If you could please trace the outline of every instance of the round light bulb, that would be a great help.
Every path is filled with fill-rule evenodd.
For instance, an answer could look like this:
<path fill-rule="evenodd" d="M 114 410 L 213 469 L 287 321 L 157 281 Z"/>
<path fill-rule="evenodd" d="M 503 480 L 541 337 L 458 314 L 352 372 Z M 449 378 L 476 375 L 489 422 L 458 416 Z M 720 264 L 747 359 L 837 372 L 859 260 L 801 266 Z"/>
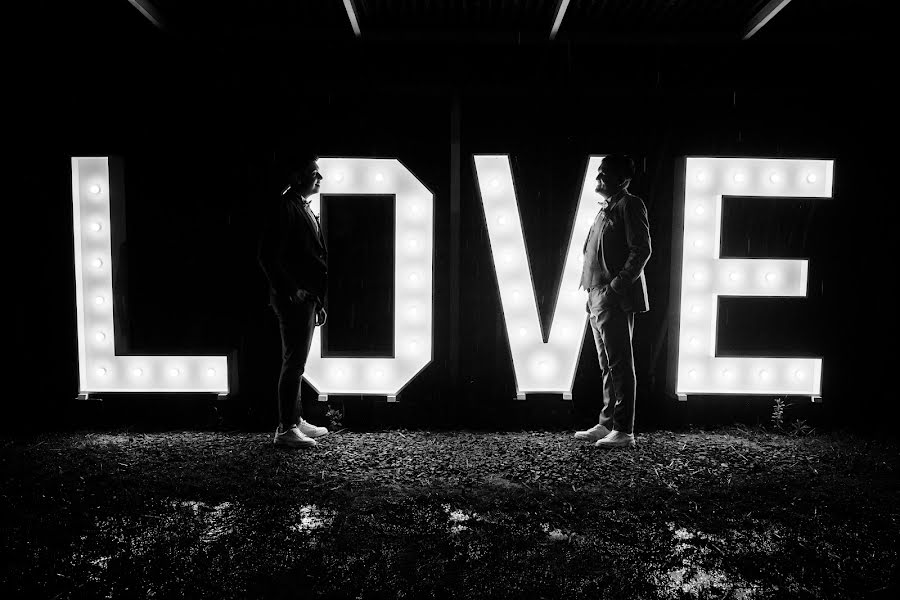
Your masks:
<path fill-rule="evenodd" d="M 781 179 L 780 175 L 776 172 L 774 172 L 770 174 L 769 179 L 771 183 L 778 183 Z"/>
<path fill-rule="evenodd" d="M 375 177 L 375 181 L 380 183 L 384 181 L 384 175 L 381 173 L 376 173 Z"/>
<path fill-rule="evenodd" d="M 696 305 L 691 305 L 690 310 L 690 312 L 694 314 L 698 314 L 700 311 L 699 307 Z"/>
<path fill-rule="evenodd" d="M 377 370 L 375 373 L 376 376 L 380 378 L 384 376 L 384 372 L 381 370 Z"/>
<path fill-rule="evenodd" d="M 411 249 L 417 249 L 418 245 L 418 240 L 414 239 L 410 239 L 408 244 Z"/>
<path fill-rule="evenodd" d="M 796 370 L 794 374 L 795 378 L 798 380 L 803 380 L 804 378 L 804 372 L 801 370 Z"/>
<path fill-rule="evenodd" d="M 742 183 L 745 181 L 746 177 L 744 173 L 743 172 L 739 172 L 734 175 L 733 179 L 735 183 Z"/>
<path fill-rule="evenodd" d="M 817 181 L 817 177 L 815 173 L 810 172 L 806 177 L 806 181 L 811 184 L 816 182 Z"/>
<path fill-rule="evenodd" d="M 94 301 L 96 305 L 100 305 L 104 304 L 105 300 L 106 299 L 102 296 L 98 296 L 96 297 L 95 297 Z"/>
<path fill-rule="evenodd" d="M 523 327 L 519 329 L 519 335 L 523 337 L 527 335 L 528 332 L 526 328 Z"/>
<path fill-rule="evenodd" d="M 410 212 L 413 216 L 417 216 L 421 213 L 421 209 L 418 204 L 411 204 L 410 207 Z"/>
<path fill-rule="evenodd" d="M 344 375 L 344 370 L 339 368 L 335 370 L 335 373 L 337 377 L 343 377 Z"/>
<path fill-rule="evenodd" d="M 695 213 L 698 215 L 703 215 L 705 212 L 705 207 L 702 205 L 697 205 L 695 209 Z"/>
<path fill-rule="evenodd" d="M 514 290 L 512 293 L 512 297 L 514 301 L 518 302 L 520 299 L 521 295 L 519 291 L 518 290 Z"/>
<path fill-rule="evenodd" d="M 344 174 L 341 172 L 339 172 L 335 174 L 334 178 L 336 182 L 339 182 L 343 181 L 344 177 Z"/>
<path fill-rule="evenodd" d="M 701 280 L 702 276 L 699 272 L 694 272 L 692 275 L 692 279 L 696 281 L 697 281 Z"/>
<path fill-rule="evenodd" d="M 418 348 L 418 346 L 417 342 L 414 341 L 409 344 L 409 347 L 412 352 L 416 352 Z"/>
<path fill-rule="evenodd" d="M 729 369 L 726 368 L 721 371 L 721 372 L 723 376 L 728 376 L 730 372 Z"/>
<path fill-rule="evenodd" d="M 499 188 L 500 184 L 499 179 L 495 178 L 491 180 L 490 186 L 495 189 Z"/>
<path fill-rule="evenodd" d="M 688 374 L 692 379 L 696 379 L 697 375 L 697 371 L 694 369 L 690 369 L 692 370 L 689 370 Z"/>
<path fill-rule="evenodd" d="M 419 274 L 414 272 L 409 275 L 409 280 L 412 282 L 417 282 L 419 279 Z"/>
<path fill-rule="evenodd" d="M 729 274 L 728 276 L 731 281 L 736 281 L 738 278 L 737 273 L 733 272 L 729 272 Z"/>
<path fill-rule="evenodd" d="M 95 222 L 90 225 L 90 227 L 91 231 L 96 232 L 97 232 L 101 231 L 102 227 L 102 226 L 99 222 Z"/>
<path fill-rule="evenodd" d="M 102 367 L 96 369 L 96 374 L 100 376 L 105 376 L 108 372 L 106 368 Z"/>
<path fill-rule="evenodd" d="M 775 280 L 776 276 L 773 272 L 769 272 L 765 274 L 765 280 L 771 282 Z"/>
<path fill-rule="evenodd" d="M 101 190 L 101 189 L 100 185 L 96 184 L 92 184 L 89 188 L 90 193 L 96 195 L 100 194 Z"/>
<path fill-rule="evenodd" d="M 694 239 L 693 245 L 695 248 L 699 248 L 703 246 L 703 241 L 700 239 L 696 239 L 695 241 Z"/>
<path fill-rule="evenodd" d="M 97 341 L 101 342 L 105 341 L 106 337 L 106 336 L 105 332 L 100 331 L 95 334 Z"/>
<path fill-rule="evenodd" d="M 143 370 L 140 368 L 136 368 L 131 372 L 136 376 L 142 376 L 143 374 Z"/>
<path fill-rule="evenodd" d="M 171 376 L 176 377 L 180 375 L 181 374 L 181 370 L 177 368 L 173 368 L 171 369 L 170 370 L 170 374 Z"/>
<path fill-rule="evenodd" d="M 707 178 L 707 173 L 702 170 L 698 170 L 696 174 L 696 180 L 699 182 L 704 182 Z"/>
<path fill-rule="evenodd" d="M 506 217 L 502 215 L 498 217 L 497 220 L 498 225 L 503 226 L 506 224 Z"/>
<path fill-rule="evenodd" d="M 768 374 L 767 370 L 763 369 L 759 371 L 758 375 L 760 379 L 764 380 L 768 378 Z"/>
<path fill-rule="evenodd" d="M 216 370 L 212 368 L 208 368 L 206 372 L 207 376 L 209 376 L 211 377 L 216 375 Z"/>
<path fill-rule="evenodd" d="M 98 258 L 97 258 L 92 261 L 92 265 L 96 268 L 98 269 L 102 267 L 103 263 L 102 259 Z"/>
<path fill-rule="evenodd" d="M 698 338 L 697 338 L 693 336 L 689 338 L 689 341 L 690 345 L 695 346 L 697 346 L 699 342 Z"/>

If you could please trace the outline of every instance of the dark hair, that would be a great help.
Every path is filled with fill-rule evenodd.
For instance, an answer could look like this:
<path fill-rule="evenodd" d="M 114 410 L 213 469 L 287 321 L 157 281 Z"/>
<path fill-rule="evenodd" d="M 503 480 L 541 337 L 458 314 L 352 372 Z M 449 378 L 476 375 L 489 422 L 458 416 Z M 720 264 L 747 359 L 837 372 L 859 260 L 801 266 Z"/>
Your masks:
<path fill-rule="evenodd" d="M 627 155 L 618 154 L 604 157 L 602 161 L 605 165 L 619 176 L 625 179 L 633 179 L 635 172 L 635 168 L 634 161 Z"/>
<path fill-rule="evenodd" d="M 317 154 L 307 148 L 302 147 L 285 143 L 273 151 L 272 158 L 272 173 L 279 184 L 283 184 L 287 182 L 294 173 L 302 169 L 311 162 L 318 160 Z"/>

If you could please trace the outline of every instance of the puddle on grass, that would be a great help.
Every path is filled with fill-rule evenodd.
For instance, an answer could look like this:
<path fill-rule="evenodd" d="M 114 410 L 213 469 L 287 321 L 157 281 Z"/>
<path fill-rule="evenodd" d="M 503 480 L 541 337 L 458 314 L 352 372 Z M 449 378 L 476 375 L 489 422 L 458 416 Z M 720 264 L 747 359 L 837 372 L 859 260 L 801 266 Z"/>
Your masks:
<path fill-rule="evenodd" d="M 478 518 L 478 514 L 473 512 L 469 514 L 459 509 L 453 509 L 450 504 L 442 504 L 442 508 L 447 515 L 450 523 L 450 528 L 451 534 L 457 534 L 470 528 L 463 523 L 473 518 Z"/>
<path fill-rule="evenodd" d="M 575 535 L 571 532 L 557 528 L 551 528 L 549 523 L 541 523 L 541 528 L 551 541 L 560 542 L 570 541 Z"/>
<path fill-rule="evenodd" d="M 314 504 L 310 504 L 301 507 L 298 511 L 298 521 L 290 526 L 290 530 L 300 533 L 310 533 L 331 525 L 333 521 L 335 513 L 333 510 L 323 509 Z"/>
<path fill-rule="evenodd" d="M 446 503 L 441 505 L 446 517 L 449 522 L 451 534 L 458 534 L 469 530 L 477 524 L 488 524 L 497 525 L 500 521 L 496 516 L 455 508 L 450 503 Z M 573 532 L 559 528 L 554 528 L 548 523 L 545 522 L 540 524 L 541 531 L 548 537 L 550 541 L 560 542 L 573 540 L 576 536 Z"/>
<path fill-rule="evenodd" d="M 760 587 L 741 578 L 710 565 L 716 559 L 710 556 L 716 547 L 724 551 L 726 542 L 722 537 L 699 531 L 692 531 L 682 527 L 676 528 L 675 524 L 670 522 L 667 526 L 676 542 L 674 549 L 674 557 L 681 565 L 671 569 L 659 577 L 661 586 L 667 597 L 674 598 L 694 598 L 714 594 L 724 594 L 736 600 L 752 600 L 757 597 L 761 591 Z"/>
<path fill-rule="evenodd" d="M 200 532 L 200 541 L 204 543 L 211 543 L 234 531 L 233 503 L 225 502 L 212 506 L 196 501 L 171 501 L 171 507 L 185 509 L 202 520 L 202 528 Z"/>

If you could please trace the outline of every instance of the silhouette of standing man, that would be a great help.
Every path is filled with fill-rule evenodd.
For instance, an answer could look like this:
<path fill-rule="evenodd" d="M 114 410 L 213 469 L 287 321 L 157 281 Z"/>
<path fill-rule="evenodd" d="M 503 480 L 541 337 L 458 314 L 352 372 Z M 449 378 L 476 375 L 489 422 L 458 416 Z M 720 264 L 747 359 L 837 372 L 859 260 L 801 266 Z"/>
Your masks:
<path fill-rule="evenodd" d="M 317 446 L 316 438 L 326 435 L 329 430 L 308 423 L 302 418 L 301 383 L 315 327 L 324 324 L 326 317 L 324 302 L 327 285 L 327 249 L 318 219 L 309 206 L 309 197 L 318 192 L 322 179 L 315 155 L 294 153 L 275 157 L 283 188 L 268 212 L 258 248 L 258 259 L 269 283 L 270 303 L 279 321 L 282 346 L 282 365 L 277 388 L 279 424 L 274 437 L 274 445 L 296 448 Z"/>
<path fill-rule="evenodd" d="M 603 378 L 603 405 L 597 425 L 588 430 L 575 432 L 576 439 L 595 442 L 597 448 L 634 447 L 634 428 L 636 385 L 632 343 L 635 313 L 649 311 L 649 305 L 645 278 L 643 270 L 652 254 L 647 211 L 642 199 L 628 193 L 627 189 L 634 175 L 634 163 L 628 156 L 614 155 L 604 157 L 598 170 L 596 191 L 606 198 L 606 204 L 598 213 L 584 245 L 584 265 L 580 286 L 588 291 L 587 309 Z"/>

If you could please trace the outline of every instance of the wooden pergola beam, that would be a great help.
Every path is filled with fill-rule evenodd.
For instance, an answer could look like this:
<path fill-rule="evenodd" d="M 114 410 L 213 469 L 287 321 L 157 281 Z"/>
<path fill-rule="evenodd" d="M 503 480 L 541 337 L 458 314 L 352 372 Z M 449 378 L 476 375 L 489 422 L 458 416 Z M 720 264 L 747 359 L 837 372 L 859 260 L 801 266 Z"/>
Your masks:
<path fill-rule="evenodd" d="M 158 8 L 149 0 L 128 0 L 137 10 L 155 26 L 161 30 L 167 30 L 166 22 Z"/>
<path fill-rule="evenodd" d="M 559 0 L 550 33 L 550 40 L 555 39 L 564 17 L 570 2 L 570 0 Z"/>
<path fill-rule="evenodd" d="M 743 34 L 743 39 L 746 40 L 750 38 L 769 22 L 772 18 L 788 4 L 791 0 L 770 0 L 758 13 L 753 16 L 745 27 Z"/>
<path fill-rule="evenodd" d="M 361 32 L 358 17 L 358 12 L 353 0 L 343 0 L 344 5 L 354 34 L 357 38 L 361 37 Z"/>

